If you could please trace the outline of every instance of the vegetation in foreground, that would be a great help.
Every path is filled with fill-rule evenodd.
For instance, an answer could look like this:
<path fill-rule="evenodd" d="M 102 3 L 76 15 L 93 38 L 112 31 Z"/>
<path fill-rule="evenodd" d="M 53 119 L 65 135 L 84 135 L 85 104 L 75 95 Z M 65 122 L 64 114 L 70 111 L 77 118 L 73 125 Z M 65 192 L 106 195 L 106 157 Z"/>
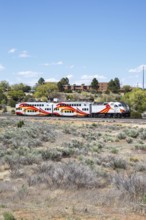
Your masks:
<path fill-rule="evenodd" d="M 93 219 L 99 215 L 99 209 L 107 208 L 115 209 L 117 213 L 134 211 L 136 213 L 146 213 L 146 160 L 145 156 L 146 148 L 146 128 L 135 127 L 118 125 L 114 121 L 108 124 L 104 119 L 100 124 L 80 122 L 81 123 L 70 122 L 67 124 L 57 119 L 54 122 L 51 118 L 44 122 L 40 120 L 32 121 L 25 119 L 25 121 L 1 119 L 0 128 L 0 215 L 4 216 L 5 212 L 5 219 L 45 219 L 62 218 L 66 219 L 74 217 L 73 219 L 89 219 L 89 217 Z"/>

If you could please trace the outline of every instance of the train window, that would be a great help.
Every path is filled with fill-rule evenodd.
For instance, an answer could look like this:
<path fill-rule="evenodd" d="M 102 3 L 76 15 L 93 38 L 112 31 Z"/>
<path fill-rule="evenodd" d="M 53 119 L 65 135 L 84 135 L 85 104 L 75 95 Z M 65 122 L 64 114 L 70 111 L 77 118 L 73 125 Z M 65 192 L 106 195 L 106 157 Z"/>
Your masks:
<path fill-rule="evenodd" d="M 82 108 L 83 111 L 88 111 L 88 108 Z"/>
<path fill-rule="evenodd" d="M 119 107 L 116 105 L 114 105 L 114 107 Z"/>
<path fill-rule="evenodd" d="M 73 111 L 66 110 L 65 113 L 73 113 Z"/>

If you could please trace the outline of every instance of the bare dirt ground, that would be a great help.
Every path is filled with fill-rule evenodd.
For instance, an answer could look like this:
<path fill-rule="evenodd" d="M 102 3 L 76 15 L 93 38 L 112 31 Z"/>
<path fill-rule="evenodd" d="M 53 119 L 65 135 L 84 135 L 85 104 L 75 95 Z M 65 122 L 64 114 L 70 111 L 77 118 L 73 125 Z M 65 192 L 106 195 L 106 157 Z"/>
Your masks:
<path fill-rule="evenodd" d="M 146 201 L 138 195 L 137 200 L 131 199 L 130 193 L 118 189 L 110 183 L 111 176 L 115 174 L 121 174 L 127 176 L 135 172 L 141 175 L 145 175 L 146 152 L 145 147 L 146 142 L 141 133 L 145 134 L 146 125 L 137 125 L 125 123 L 110 123 L 106 122 L 94 123 L 89 121 L 85 122 L 77 121 L 64 121 L 51 119 L 45 122 L 44 119 L 34 123 L 35 127 L 41 123 L 40 129 L 45 125 L 50 127 L 55 133 L 55 139 L 50 141 L 50 139 L 38 144 L 31 145 L 27 147 L 30 143 L 26 143 L 25 136 L 22 135 L 26 130 L 22 130 L 21 139 L 18 135 L 14 141 L 14 134 L 7 138 L 9 131 L 16 129 L 16 133 L 20 131 L 16 126 L 18 120 L 14 122 L 6 124 L 5 126 L 0 128 L 0 181 L 0 220 L 4 220 L 4 213 L 8 212 L 13 214 L 17 220 L 88 220 L 146 220 Z M 59 181 L 58 176 L 53 177 L 58 181 L 58 185 L 48 183 L 50 179 L 45 180 L 39 179 L 34 183 L 32 177 L 45 178 L 46 173 L 43 173 L 44 177 L 42 177 L 42 173 L 37 173 L 38 168 L 43 164 L 47 164 L 51 162 L 55 170 L 55 162 L 61 168 L 62 164 L 66 164 L 80 162 L 89 166 L 94 171 L 99 172 L 99 187 L 81 186 L 76 181 L 76 185 L 71 186 L 66 183 L 63 186 Z M 40 158 L 42 151 L 47 150 L 51 152 L 57 149 L 57 155 L 64 149 L 68 150 L 70 146 L 76 152 L 71 155 L 67 155 L 59 157 L 48 157 L 45 161 Z M 28 159 L 29 155 L 24 153 L 31 150 L 31 160 L 33 154 L 33 161 L 22 162 L 23 158 Z M 111 161 L 120 158 L 120 164 L 113 165 Z M 24 129 L 29 129 L 29 127 L 25 127 L 29 120 L 24 118 Z M 143 165 L 143 171 L 137 171 L 139 165 Z M 133 130 L 138 131 L 137 136 L 133 136 Z M 66 143 L 72 143 L 77 144 L 72 147 L 71 145 L 66 145 Z M 37 135 L 31 139 L 39 141 Z M 127 132 L 132 128 L 132 132 L 126 136 Z M 24 141 L 19 148 L 20 141 Z M 54 170 L 52 175 L 57 175 Z M 6 120 L 4 117 L 3 122 L 4 124 Z M 19 143 L 15 143 L 18 138 Z M 37 160 L 35 157 L 37 154 Z M 78 144 L 81 146 L 76 146 Z"/>

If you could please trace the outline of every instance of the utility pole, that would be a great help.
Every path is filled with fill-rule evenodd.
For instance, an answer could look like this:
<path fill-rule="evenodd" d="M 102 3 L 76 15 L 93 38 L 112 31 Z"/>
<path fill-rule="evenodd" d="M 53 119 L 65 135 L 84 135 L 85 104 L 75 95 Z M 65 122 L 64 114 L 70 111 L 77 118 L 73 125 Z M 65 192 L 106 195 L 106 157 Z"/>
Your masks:
<path fill-rule="evenodd" d="M 144 89 L 144 65 L 143 67 L 143 91 Z"/>

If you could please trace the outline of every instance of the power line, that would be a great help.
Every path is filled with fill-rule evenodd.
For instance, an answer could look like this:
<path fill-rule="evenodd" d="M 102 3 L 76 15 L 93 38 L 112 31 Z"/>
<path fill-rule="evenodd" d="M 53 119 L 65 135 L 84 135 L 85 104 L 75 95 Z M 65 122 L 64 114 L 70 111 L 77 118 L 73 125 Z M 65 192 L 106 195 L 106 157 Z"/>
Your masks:
<path fill-rule="evenodd" d="M 143 91 L 144 89 L 144 66 L 143 68 Z"/>

